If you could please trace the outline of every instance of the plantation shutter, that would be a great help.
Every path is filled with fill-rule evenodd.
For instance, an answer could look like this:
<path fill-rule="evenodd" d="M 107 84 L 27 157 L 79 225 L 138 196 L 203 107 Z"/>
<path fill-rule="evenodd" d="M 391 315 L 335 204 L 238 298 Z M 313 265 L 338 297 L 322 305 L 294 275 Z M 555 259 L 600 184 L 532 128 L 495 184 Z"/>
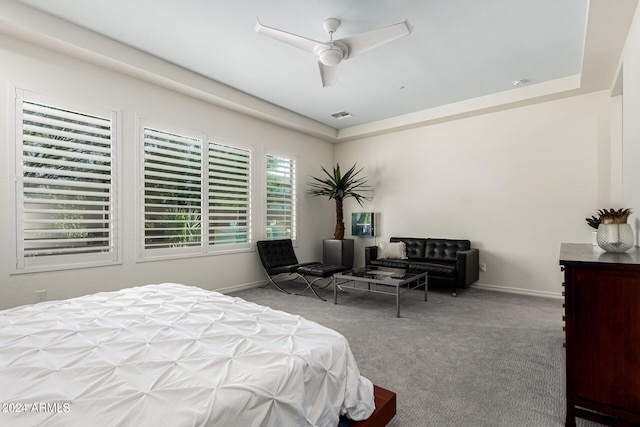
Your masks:
<path fill-rule="evenodd" d="M 200 251 L 202 240 L 202 148 L 202 139 L 167 132 L 146 127 L 143 129 L 144 149 L 144 250 L 169 250 L 163 252 L 189 251 L 189 248 L 196 248 Z"/>
<path fill-rule="evenodd" d="M 20 129 L 17 156 L 16 195 L 17 269 L 44 266 L 56 266 L 117 260 L 116 242 L 114 230 L 116 222 L 115 195 L 114 140 L 113 124 L 116 113 L 107 113 L 103 116 L 84 113 L 22 98 L 22 91 L 18 91 L 16 100 L 17 124 Z"/>
<path fill-rule="evenodd" d="M 266 160 L 267 164 L 266 173 L 266 228 L 267 240 L 289 238 L 295 241 L 296 235 L 296 216 L 295 191 L 296 187 L 295 178 L 296 174 L 295 165 L 295 160 L 283 158 L 271 155 L 267 155 Z"/>
<path fill-rule="evenodd" d="M 241 247 L 248 247 L 250 243 L 250 206 L 251 158 L 249 150 L 224 145 L 210 142 L 208 154 L 208 209 L 209 245 L 224 245 L 226 249 L 234 245 Z"/>

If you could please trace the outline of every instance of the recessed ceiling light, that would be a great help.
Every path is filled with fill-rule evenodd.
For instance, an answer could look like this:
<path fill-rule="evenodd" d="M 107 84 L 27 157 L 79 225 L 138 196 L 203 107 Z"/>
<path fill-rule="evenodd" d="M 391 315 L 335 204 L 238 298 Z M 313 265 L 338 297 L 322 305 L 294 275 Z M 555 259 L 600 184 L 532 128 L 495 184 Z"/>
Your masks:
<path fill-rule="evenodd" d="M 336 113 L 330 115 L 336 119 L 340 120 L 352 117 L 351 113 L 345 111 L 341 111 Z"/>
<path fill-rule="evenodd" d="M 516 86 L 520 86 L 528 82 L 530 80 L 524 79 L 517 79 L 512 81 L 512 85 L 518 87 Z"/>

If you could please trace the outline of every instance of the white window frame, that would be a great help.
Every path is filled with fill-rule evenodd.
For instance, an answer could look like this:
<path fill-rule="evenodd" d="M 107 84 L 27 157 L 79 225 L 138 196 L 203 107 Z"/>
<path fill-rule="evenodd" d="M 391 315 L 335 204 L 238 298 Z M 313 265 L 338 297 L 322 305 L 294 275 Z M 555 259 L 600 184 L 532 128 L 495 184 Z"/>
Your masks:
<path fill-rule="evenodd" d="M 10 133 L 14 139 L 9 145 L 9 160 L 12 164 L 9 169 L 14 174 L 13 187 L 10 193 L 11 219 L 15 233 L 10 234 L 13 253 L 9 273 L 14 274 L 111 265 L 121 263 L 122 257 L 120 220 L 121 216 L 120 204 L 120 146 L 119 111 L 93 106 L 89 106 L 79 102 L 48 96 L 32 91 L 13 86 L 10 91 L 14 96 L 11 109 L 12 116 Z M 47 106 L 53 112 L 63 110 L 71 112 L 70 117 L 75 114 L 95 117 L 110 121 L 109 146 L 105 152 L 109 153 L 109 166 L 102 168 L 109 171 L 110 177 L 106 186 L 109 199 L 106 212 L 108 218 L 106 229 L 108 233 L 106 250 L 98 252 L 62 253 L 63 251 L 53 249 L 48 253 L 32 256 L 25 256 L 26 236 L 25 225 L 27 209 L 25 205 L 24 148 L 23 127 L 25 102 Z M 69 220 L 61 219 L 52 230 L 57 230 L 41 238 L 46 242 L 52 236 L 59 235 L 64 228 L 58 226 Z M 58 163 L 53 166 L 65 166 L 65 160 L 50 159 L 51 164 Z M 45 209 L 41 212 L 58 215 L 55 211 L 60 207 Z M 91 157 L 91 154 L 81 153 L 76 158 Z M 77 237 L 78 241 L 91 239 Z M 58 182 L 66 182 L 62 177 Z M 76 239 L 76 237 L 67 237 L 67 239 Z M 48 198 L 43 195 L 43 200 Z M 50 202 L 44 201 L 43 205 Z"/>
<path fill-rule="evenodd" d="M 266 151 L 263 157 L 264 165 L 264 201 L 263 205 L 264 213 L 263 219 L 264 235 L 265 239 L 270 240 L 285 238 L 290 238 L 294 244 L 297 242 L 298 206 L 298 173 L 299 165 L 297 157 L 292 155 L 271 151 Z M 291 175 L 291 189 L 292 193 L 291 198 L 291 223 L 289 236 L 270 232 L 271 227 L 269 223 L 269 211 L 268 207 L 269 203 L 268 174 L 269 176 L 269 157 L 272 157 L 293 162 L 294 169 Z"/>
<path fill-rule="evenodd" d="M 253 147 L 241 144 L 227 143 L 219 138 L 210 137 L 204 132 L 191 130 L 159 121 L 140 118 L 138 120 L 139 170 L 138 198 L 139 238 L 138 260 L 141 261 L 190 257 L 250 250 L 253 239 L 252 219 L 253 177 Z M 200 159 L 200 241 L 196 246 L 180 247 L 146 248 L 146 213 L 145 184 L 145 133 L 147 128 L 199 141 L 200 147 L 199 155 Z M 209 156 L 212 145 L 228 147 L 233 150 L 246 151 L 249 156 L 249 164 L 247 181 L 248 189 L 247 242 L 224 244 L 211 244 L 210 239 L 211 229 L 210 225 L 209 204 L 210 200 L 215 193 L 212 193 Z"/>

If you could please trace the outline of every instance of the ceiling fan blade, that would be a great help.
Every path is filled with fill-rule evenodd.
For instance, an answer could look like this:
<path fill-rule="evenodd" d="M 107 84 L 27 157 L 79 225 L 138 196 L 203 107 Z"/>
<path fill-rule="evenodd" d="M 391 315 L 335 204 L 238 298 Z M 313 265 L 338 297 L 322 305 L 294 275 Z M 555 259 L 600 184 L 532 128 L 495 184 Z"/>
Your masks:
<path fill-rule="evenodd" d="M 411 33 L 414 27 L 406 19 L 405 21 L 395 24 L 347 37 L 337 40 L 347 46 L 348 50 L 347 56 L 343 59 L 346 59 L 365 52 Z"/>
<path fill-rule="evenodd" d="M 318 50 L 330 48 L 330 45 L 277 29 L 263 25 L 257 20 L 255 28 L 256 32 L 272 38 L 308 52 L 313 54 L 317 54 Z"/>
<path fill-rule="evenodd" d="M 329 66 L 325 65 L 320 61 L 318 61 L 319 68 L 322 81 L 323 87 L 332 86 L 336 83 L 338 75 L 339 69 L 339 64 L 334 66 Z"/>

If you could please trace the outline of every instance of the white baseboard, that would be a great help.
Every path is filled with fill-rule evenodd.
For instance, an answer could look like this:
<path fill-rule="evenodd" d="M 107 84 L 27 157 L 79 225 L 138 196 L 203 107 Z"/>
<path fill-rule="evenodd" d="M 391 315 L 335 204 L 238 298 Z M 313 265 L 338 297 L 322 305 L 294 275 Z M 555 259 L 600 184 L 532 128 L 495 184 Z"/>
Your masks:
<path fill-rule="evenodd" d="M 266 284 L 268 282 L 267 280 L 263 280 L 263 281 L 252 282 L 230 286 L 218 289 L 215 291 L 225 294 L 237 291 L 239 291 L 256 287 Z"/>
<path fill-rule="evenodd" d="M 561 292 L 559 293 L 526 289 L 493 285 L 476 283 L 471 285 L 471 287 L 488 290 L 495 291 L 527 295 L 549 298 L 556 299 L 563 299 Z"/>
<path fill-rule="evenodd" d="M 492 285 L 488 284 L 474 283 L 470 287 L 487 290 L 494 291 L 526 295 L 549 298 L 556 299 L 563 299 L 562 294 L 553 292 L 541 291 L 519 288 Z M 215 290 L 218 292 L 225 294 L 252 288 L 264 285 L 269 282 L 266 280 L 259 281 L 235 285 L 222 288 Z"/>

